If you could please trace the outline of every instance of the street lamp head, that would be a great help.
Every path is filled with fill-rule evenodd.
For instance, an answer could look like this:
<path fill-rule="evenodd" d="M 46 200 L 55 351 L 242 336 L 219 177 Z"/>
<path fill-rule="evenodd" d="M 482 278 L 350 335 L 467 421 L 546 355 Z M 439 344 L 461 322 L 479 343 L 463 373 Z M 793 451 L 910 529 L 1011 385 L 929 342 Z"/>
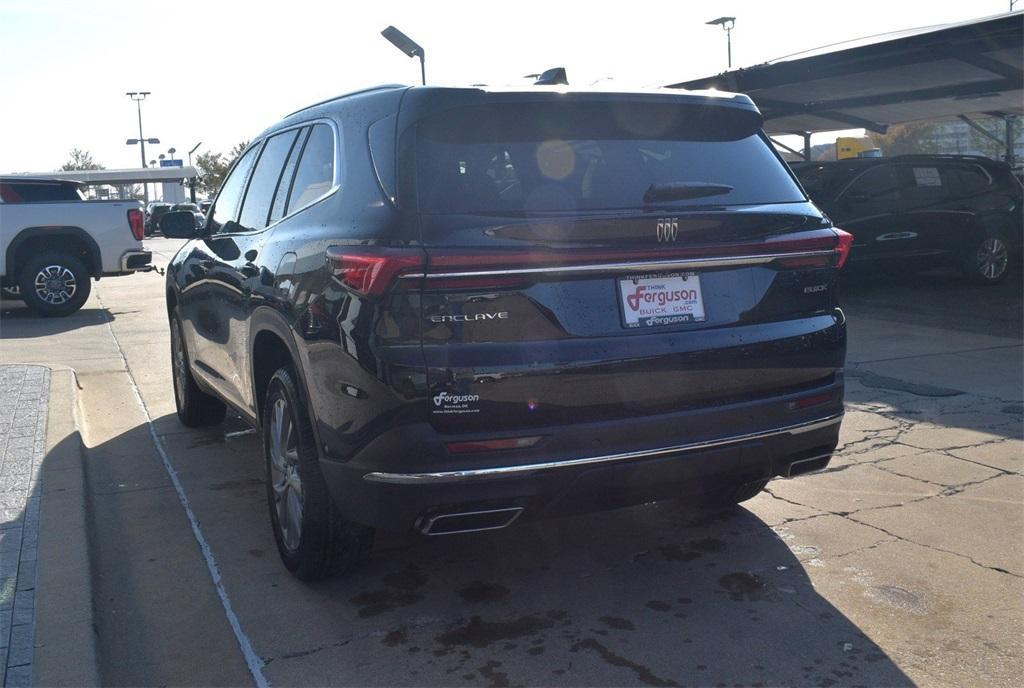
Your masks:
<path fill-rule="evenodd" d="M 130 138 L 126 140 L 126 145 L 135 145 L 139 143 L 141 141 L 139 140 L 140 139 Z"/>
<path fill-rule="evenodd" d="M 146 142 L 152 144 L 159 144 L 160 140 L 157 138 L 148 138 L 147 137 Z"/>
<path fill-rule="evenodd" d="M 424 49 L 416 43 L 410 38 L 393 26 L 389 26 L 381 32 L 381 35 L 409 57 L 424 56 Z"/>
<path fill-rule="evenodd" d="M 164 160 L 166 158 L 165 154 L 162 153 L 158 155 L 158 157 L 160 160 Z"/>
<path fill-rule="evenodd" d="M 707 25 L 720 25 L 725 30 L 731 30 L 734 26 L 736 17 L 727 17 L 723 16 L 713 20 L 706 22 Z"/>
<path fill-rule="evenodd" d="M 173 156 L 177 151 L 176 152 L 176 148 L 172 147 L 168 149 L 168 153 Z"/>

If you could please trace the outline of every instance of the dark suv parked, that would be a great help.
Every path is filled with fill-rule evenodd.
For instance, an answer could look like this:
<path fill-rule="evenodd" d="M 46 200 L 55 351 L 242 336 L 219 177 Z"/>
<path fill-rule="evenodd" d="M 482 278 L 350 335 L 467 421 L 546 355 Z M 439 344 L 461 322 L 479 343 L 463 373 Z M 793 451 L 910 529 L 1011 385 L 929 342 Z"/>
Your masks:
<path fill-rule="evenodd" d="M 982 283 L 997 283 L 1004 278 L 1011 260 L 1020 253 L 1022 234 L 1022 188 L 1005 163 L 978 156 L 924 155 L 795 164 L 796 174 L 815 203 L 836 223 L 855 235 L 850 264 L 927 268 L 943 265 L 959 266 L 969 278 Z"/>
<path fill-rule="evenodd" d="M 189 426 L 220 422 L 228 405 L 261 430 L 271 516 L 280 555 L 291 572 L 307 580 L 350 566 L 368 551 L 373 527 L 444 534 L 503 528 L 516 520 L 675 498 L 733 503 L 755 496 L 769 479 L 824 468 L 837 443 L 841 417 L 846 333 L 834 286 L 851 238 L 821 217 L 761 131 L 761 116 L 747 97 L 723 93 L 506 91 L 428 87 L 383 87 L 330 100 L 293 114 L 255 138 L 227 176 L 204 227 L 194 231 L 191 214 L 169 213 L 161 225 L 167 236 L 191 237 L 166 271 L 177 414 Z"/>

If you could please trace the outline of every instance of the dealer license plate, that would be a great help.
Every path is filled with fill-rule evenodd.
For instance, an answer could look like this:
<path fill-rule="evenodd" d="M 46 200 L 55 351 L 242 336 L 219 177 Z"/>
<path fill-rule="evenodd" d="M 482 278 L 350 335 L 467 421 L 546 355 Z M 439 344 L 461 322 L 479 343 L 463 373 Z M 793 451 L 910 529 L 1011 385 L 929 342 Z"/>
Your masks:
<path fill-rule="evenodd" d="M 619 280 L 623 323 L 626 328 L 640 328 L 705 321 L 705 316 L 699 275 L 692 273 L 679 274 L 651 275 L 629 277 Z"/>

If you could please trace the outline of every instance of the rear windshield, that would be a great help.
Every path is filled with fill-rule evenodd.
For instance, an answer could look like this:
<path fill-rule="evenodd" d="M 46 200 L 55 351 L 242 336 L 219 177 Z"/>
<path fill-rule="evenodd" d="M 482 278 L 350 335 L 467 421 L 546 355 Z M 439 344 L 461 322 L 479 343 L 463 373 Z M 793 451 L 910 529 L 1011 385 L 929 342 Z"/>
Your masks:
<path fill-rule="evenodd" d="M 415 193 L 419 210 L 426 213 L 492 213 L 509 214 L 610 210 L 686 206 L 720 206 L 803 201 L 804 196 L 759 130 L 759 120 L 728 108 L 649 104 L 622 107 L 609 104 L 526 104 L 466 107 L 422 120 L 415 129 Z"/>
<path fill-rule="evenodd" d="M 27 203 L 65 201 L 77 201 L 82 200 L 75 183 L 26 182 L 0 182 L 0 198 L 5 203 Z"/>

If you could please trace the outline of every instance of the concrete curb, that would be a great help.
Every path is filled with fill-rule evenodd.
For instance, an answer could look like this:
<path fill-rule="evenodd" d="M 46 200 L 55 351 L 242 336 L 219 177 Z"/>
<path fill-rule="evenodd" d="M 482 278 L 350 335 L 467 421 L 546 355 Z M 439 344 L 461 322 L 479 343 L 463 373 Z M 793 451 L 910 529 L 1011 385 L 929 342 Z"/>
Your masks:
<path fill-rule="evenodd" d="M 40 686 L 98 686 L 100 682 L 92 604 L 92 587 L 87 520 L 87 496 L 84 478 L 84 448 L 79 429 L 78 381 L 73 369 L 54 366 L 51 370 L 50 394 L 45 457 L 41 471 L 42 493 L 40 509 L 33 683 Z"/>

